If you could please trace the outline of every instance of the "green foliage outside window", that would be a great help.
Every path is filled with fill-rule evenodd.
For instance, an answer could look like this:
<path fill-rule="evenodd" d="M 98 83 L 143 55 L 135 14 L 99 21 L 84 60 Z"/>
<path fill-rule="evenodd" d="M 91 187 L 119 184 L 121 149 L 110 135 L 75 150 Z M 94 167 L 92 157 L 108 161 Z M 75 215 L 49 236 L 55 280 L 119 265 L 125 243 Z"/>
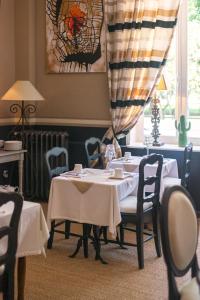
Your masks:
<path fill-rule="evenodd" d="M 189 21 L 197 20 L 200 21 L 200 0 L 191 0 L 193 1 L 189 1 L 189 6 L 188 4 L 189 12 Z"/>
<path fill-rule="evenodd" d="M 192 118 L 196 116 L 200 117 L 200 37 L 199 33 L 200 29 L 200 0 L 188 0 L 188 88 L 189 110 L 189 114 Z M 176 43 L 171 46 L 175 48 L 174 49 L 168 59 L 166 67 L 164 69 L 164 74 L 166 71 L 166 79 L 168 79 L 167 86 L 168 84 L 168 90 L 159 94 L 159 98 L 161 101 L 161 119 L 171 115 L 174 119 L 175 115 L 176 87 L 176 67 L 175 54 L 176 52 L 175 47 Z M 145 110 L 145 115 L 148 115 L 148 111 Z"/>

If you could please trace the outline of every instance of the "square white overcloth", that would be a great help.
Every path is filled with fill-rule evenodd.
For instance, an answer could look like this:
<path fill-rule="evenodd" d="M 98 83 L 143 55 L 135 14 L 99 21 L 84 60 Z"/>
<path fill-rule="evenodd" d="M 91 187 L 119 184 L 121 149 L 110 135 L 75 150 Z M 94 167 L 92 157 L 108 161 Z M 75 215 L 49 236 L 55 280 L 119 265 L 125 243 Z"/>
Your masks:
<path fill-rule="evenodd" d="M 47 241 L 49 237 L 49 232 L 42 208 L 40 204 L 26 201 L 24 201 L 23 204 L 22 211 L 20 219 L 18 235 L 18 245 L 16 257 L 22 257 L 30 255 L 45 254 L 44 246 Z M 13 208 L 13 203 L 9 202 L 8 204 L 4 205 L 0 208 L 0 227 L 9 224 L 10 218 Z M 5 239 L 5 242 L 1 241 L 0 251 L 4 252 L 4 250 L 7 244 Z"/>
<path fill-rule="evenodd" d="M 124 198 L 134 190 L 138 183 L 138 174 L 133 174 L 132 176 L 122 179 L 110 179 L 110 173 L 106 170 L 88 169 L 84 169 L 84 175 L 80 178 L 67 177 L 61 176 L 53 178 L 51 185 L 48 206 L 48 211 L 47 218 L 49 227 L 51 222 L 49 221 L 59 219 L 66 219 L 83 223 L 93 224 L 101 226 L 108 226 L 111 234 L 116 235 L 116 226 L 120 223 L 121 219 L 119 201 Z M 74 181 L 88 184 L 89 188 L 85 192 L 80 192 L 76 185 L 75 186 Z"/>

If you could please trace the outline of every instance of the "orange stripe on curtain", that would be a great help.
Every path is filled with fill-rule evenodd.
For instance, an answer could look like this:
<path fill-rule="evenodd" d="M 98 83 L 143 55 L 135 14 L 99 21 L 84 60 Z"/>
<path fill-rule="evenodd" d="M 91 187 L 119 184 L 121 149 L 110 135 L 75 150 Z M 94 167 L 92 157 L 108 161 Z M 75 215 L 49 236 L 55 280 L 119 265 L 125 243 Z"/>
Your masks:
<path fill-rule="evenodd" d="M 180 3 L 180 0 L 170 0 L 166 1 L 160 0 L 155 1 L 143 0 L 105 0 L 105 14 L 107 29 L 107 46 L 108 68 L 109 93 L 110 97 L 112 126 L 104 136 L 103 140 L 112 141 L 117 145 L 116 139 L 124 133 L 125 135 L 136 124 L 143 111 L 145 103 L 150 100 L 155 85 L 160 75 L 167 56 L 173 35 Z"/>

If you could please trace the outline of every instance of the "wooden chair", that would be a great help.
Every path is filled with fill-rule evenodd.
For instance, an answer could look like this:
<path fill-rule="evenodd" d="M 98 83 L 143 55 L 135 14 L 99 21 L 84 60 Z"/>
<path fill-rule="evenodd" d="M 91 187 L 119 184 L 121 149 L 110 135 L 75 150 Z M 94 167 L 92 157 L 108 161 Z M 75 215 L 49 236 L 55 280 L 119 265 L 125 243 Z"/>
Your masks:
<path fill-rule="evenodd" d="M 191 143 L 187 145 L 184 150 L 183 166 L 181 178 L 167 177 L 163 178 L 163 181 L 164 187 L 169 187 L 175 185 L 181 185 L 185 187 L 188 191 L 190 177 L 191 169 L 191 160 L 192 158 L 193 144 Z"/>
<path fill-rule="evenodd" d="M 100 139 L 95 137 L 91 137 L 85 141 L 85 148 L 87 159 L 87 167 L 90 168 L 98 168 L 103 169 L 104 167 L 103 156 L 101 152 L 101 141 Z M 100 236 L 102 232 L 103 234 L 105 243 L 107 243 L 107 228 L 104 226 L 102 226 L 100 230 Z"/>
<path fill-rule="evenodd" d="M 167 266 L 168 282 L 168 300 L 191 299 L 200 299 L 199 278 L 199 270 L 196 253 L 198 238 L 198 226 L 196 214 L 192 199 L 191 197 L 184 187 L 180 186 L 174 186 L 165 189 L 162 200 L 160 219 L 162 244 L 165 261 Z M 178 289 L 176 283 L 176 277 L 183 277 L 189 270 L 191 270 L 192 279 L 187 282 L 181 289 Z"/>
<path fill-rule="evenodd" d="M 54 147 L 48 151 L 47 152 L 45 157 L 46 159 L 46 163 L 48 171 L 49 178 L 50 182 L 52 178 L 61 174 L 69 170 L 68 157 L 68 150 L 62 147 Z"/>
<path fill-rule="evenodd" d="M 101 150 L 101 143 L 100 139 L 95 137 L 91 137 L 85 141 L 85 148 L 87 159 L 87 167 L 90 168 L 103 168 L 103 162 Z"/>
<path fill-rule="evenodd" d="M 144 242 L 145 242 L 154 237 L 156 251 L 159 258 L 161 256 L 160 239 L 158 224 L 159 222 L 158 216 L 159 210 L 160 187 L 161 173 L 162 169 L 163 159 L 162 155 L 156 154 L 150 154 L 142 159 L 139 166 L 139 180 L 137 196 L 133 196 L 131 195 L 120 201 L 120 208 L 122 221 L 120 225 L 120 245 L 136 246 L 137 248 L 139 268 L 141 269 L 144 268 Z M 124 241 L 124 230 L 132 231 L 136 232 L 137 244 L 129 243 Z M 157 164 L 156 173 L 154 176 L 148 177 L 145 178 L 145 166 L 148 164 Z M 144 223 L 149 223 L 152 219 L 153 225 L 153 232 L 148 231 L 144 229 Z M 145 189 L 147 186 L 151 186 L 152 192 L 145 193 Z M 126 225 L 129 223 L 136 225 L 136 229 L 131 228 Z M 149 236 L 144 240 L 144 235 Z"/>
<path fill-rule="evenodd" d="M 62 147 L 53 147 L 53 148 L 47 151 L 45 157 L 48 173 L 49 178 L 49 182 L 51 182 L 52 178 L 61 174 L 69 170 L 68 161 L 68 150 Z M 59 221 L 57 224 L 55 221 L 52 221 L 51 225 L 50 238 L 49 238 L 47 246 L 49 249 L 52 248 L 54 234 L 55 232 L 59 233 L 64 234 L 66 239 L 68 239 L 70 235 L 70 228 L 71 222 L 67 220 L 63 221 Z M 64 223 L 65 225 L 65 230 L 55 229 Z"/>
<path fill-rule="evenodd" d="M 16 193 L 12 192 L 0 192 L 0 206 L 9 203 L 7 202 L 12 202 L 14 206 L 13 209 L 9 224 L 0 228 L 0 240 L 7 237 L 7 248 L 4 253 L 0 252 L 0 290 L 3 294 L 3 300 L 14 300 L 14 273 L 15 265 L 16 257 L 15 259 L 16 254 L 18 238 L 18 226 L 22 208 L 23 202 L 22 196 Z"/>

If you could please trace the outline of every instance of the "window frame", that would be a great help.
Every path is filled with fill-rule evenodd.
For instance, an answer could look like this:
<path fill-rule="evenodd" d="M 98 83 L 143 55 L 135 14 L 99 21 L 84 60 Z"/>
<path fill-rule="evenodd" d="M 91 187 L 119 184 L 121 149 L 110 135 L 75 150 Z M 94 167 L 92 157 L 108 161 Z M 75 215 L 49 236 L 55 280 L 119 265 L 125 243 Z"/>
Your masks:
<path fill-rule="evenodd" d="M 176 32 L 176 93 L 175 116 L 175 120 L 179 121 L 180 115 L 184 115 L 189 116 L 188 97 L 188 46 L 187 48 L 188 42 L 188 24 L 187 20 L 188 16 L 188 0 L 182 2 L 179 11 Z M 127 137 L 127 146 L 135 143 L 143 143 L 144 139 L 144 113 L 138 122 Z M 163 143 L 167 144 L 171 144 L 178 145 L 178 134 L 174 126 L 174 136 L 167 136 L 161 134 L 160 138 Z M 194 143 L 194 145 L 200 145 L 200 137 L 190 137 L 190 142 Z"/>

